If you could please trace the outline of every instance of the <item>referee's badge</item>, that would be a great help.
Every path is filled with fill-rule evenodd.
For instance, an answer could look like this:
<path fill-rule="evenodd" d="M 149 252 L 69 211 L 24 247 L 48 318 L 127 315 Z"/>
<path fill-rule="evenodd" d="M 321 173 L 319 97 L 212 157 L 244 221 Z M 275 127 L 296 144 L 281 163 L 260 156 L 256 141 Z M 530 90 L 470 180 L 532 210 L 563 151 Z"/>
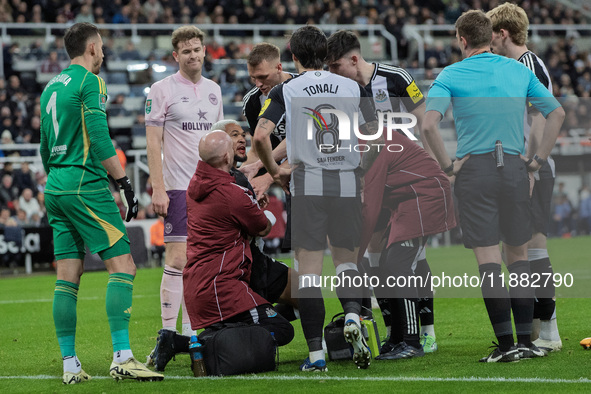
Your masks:
<path fill-rule="evenodd" d="M 145 112 L 146 114 L 150 114 L 152 105 L 152 99 L 148 99 L 146 102 L 145 107 Z"/>

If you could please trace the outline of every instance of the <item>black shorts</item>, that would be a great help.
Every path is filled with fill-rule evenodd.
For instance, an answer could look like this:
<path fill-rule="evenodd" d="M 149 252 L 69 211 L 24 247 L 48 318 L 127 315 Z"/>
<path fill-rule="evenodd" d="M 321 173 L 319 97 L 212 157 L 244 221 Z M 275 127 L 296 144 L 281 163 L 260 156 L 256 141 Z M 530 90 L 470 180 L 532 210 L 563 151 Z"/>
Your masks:
<path fill-rule="evenodd" d="M 539 178 L 541 179 L 535 181 L 532 196 L 532 233 L 541 233 L 547 236 L 549 228 L 549 224 L 551 215 L 551 205 L 555 180 L 550 164 L 546 162 L 539 171 Z"/>
<path fill-rule="evenodd" d="M 362 226 L 361 205 L 361 197 L 336 197 L 314 196 L 293 196 L 292 201 L 292 245 L 295 249 L 299 247 L 311 251 L 325 250 L 327 246 L 326 238 L 328 237 L 332 246 L 343 248 L 353 251 L 360 244 L 360 235 Z"/>
<path fill-rule="evenodd" d="M 286 223 L 286 227 L 283 241 L 282 246 L 282 252 L 286 252 L 291 250 L 291 195 L 286 193 L 286 218 L 287 216 Z"/>
<path fill-rule="evenodd" d="M 473 155 L 465 162 L 456 178 L 455 187 L 455 194 L 457 198 L 465 248 L 483 247 L 498 245 L 501 240 L 511 246 L 519 246 L 531 240 L 531 201 L 529 197 L 529 180 L 524 161 L 517 155 L 504 154 L 504 167 L 497 170 L 496 161 L 491 153 L 490 154 Z"/>
<path fill-rule="evenodd" d="M 261 252 L 254 242 L 251 242 L 251 251 L 253 259 L 250 281 L 250 287 L 257 293 L 271 303 L 275 303 L 279 298 L 287 286 L 289 271 L 289 267 L 283 263 L 275 260 Z"/>

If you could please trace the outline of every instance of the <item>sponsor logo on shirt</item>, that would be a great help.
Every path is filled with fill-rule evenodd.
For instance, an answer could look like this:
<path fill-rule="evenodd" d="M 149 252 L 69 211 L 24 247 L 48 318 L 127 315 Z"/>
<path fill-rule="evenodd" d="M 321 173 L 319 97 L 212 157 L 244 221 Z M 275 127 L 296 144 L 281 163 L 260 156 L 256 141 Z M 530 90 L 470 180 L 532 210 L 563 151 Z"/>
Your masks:
<path fill-rule="evenodd" d="M 150 114 L 152 107 L 152 99 L 148 99 L 146 102 L 145 109 L 146 114 Z"/>
<path fill-rule="evenodd" d="M 218 100 L 215 94 L 211 93 L 209 95 L 209 100 L 212 105 L 217 105 L 218 101 Z"/>
<path fill-rule="evenodd" d="M 420 101 L 423 97 L 422 93 L 415 83 L 415 81 L 413 81 L 406 89 L 406 90 L 409 95 L 409 96 L 415 104 Z"/>
<path fill-rule="evenodd" d="M 101 109 L 101 110 L 105 111 L 106 109 L 107 96 L 103 94 L 99 94 L 98 96 L 99 100 L 99 106 Z"/>
<path fill-rule="evenodd" d="M 198 112 L 199 120 L 205 119 L 206 120 L 207 120 L 205 114 L 206 116 L 207 112 L 199 110 Z"/>
<path fill-rule="evenodd" d="M 203 130 L 207 131 L 211 129 L 212 123 L 210 122 L 182 122 L 181 127 L 182 125 L 182 130 L 187 131 L 194 131 L 192 130 L 199 131 Z"/>
<path fill-rule="evenodd" d="M 381 89 L 379 89 L 376 94 L 375 97 L 375 101 L 378 102 L 384 102 L 388 99 L 388 95 Z"/>
<path fill-rule="evenodd" d="M 53 147 L 51 151 L 51 156 L 60 155 L 64 155 L 67 153 L 67 149 L 68 149 L 67 145 L 57 145 Z"/>

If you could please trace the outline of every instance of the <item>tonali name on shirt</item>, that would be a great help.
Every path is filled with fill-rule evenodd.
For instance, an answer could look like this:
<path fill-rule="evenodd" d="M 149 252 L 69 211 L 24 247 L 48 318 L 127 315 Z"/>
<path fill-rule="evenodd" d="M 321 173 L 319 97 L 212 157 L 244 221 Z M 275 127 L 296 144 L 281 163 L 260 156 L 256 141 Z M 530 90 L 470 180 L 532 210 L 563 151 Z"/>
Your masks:
<path fill-rule="evenodd" d="M 212 123 L 210 122 L 205 123 L 203 122 L 182 122 L 182 130 L 186 131 L 190 131 L 194 130 L 198 131 L 202 130 L 206 130 L 206 131 L 211 129 Z"/>
<path fill-rule="evenodd" d="M 315 85 L 311 85 L 302 89 L 310 96 L 317 94 L 326 93 L 336 94 L 338 91 L 339 85 L 333 86 L 333 84 L 317 84 Z"/>

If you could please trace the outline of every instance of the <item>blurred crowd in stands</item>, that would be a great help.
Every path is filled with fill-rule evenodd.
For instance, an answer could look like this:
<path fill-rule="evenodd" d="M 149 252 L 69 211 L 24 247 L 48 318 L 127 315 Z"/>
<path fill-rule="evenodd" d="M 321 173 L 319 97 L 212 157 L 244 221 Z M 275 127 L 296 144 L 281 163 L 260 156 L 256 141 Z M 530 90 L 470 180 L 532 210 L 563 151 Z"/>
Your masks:
<path fill-rule="evenodd" d="M 476 8 L 488 10 L 504 1 L 496 0 L 172 0 L 0 0 L 0 22 L 68 23 L 83 22 L 125 24 L 132 23 L 203 24 L 207 23 L 244 24 L 381 24 L 397 38 L 399 65 L 408 69 L 423 86 L 428 86 L 442 68 L 461 59 L 461 54 L 451 31 L 433 32 L 425 42 L 425 64 L 420 64 L 406 31 L 412 25 L 433 25 L 452 24 L 463 11 Z M 55 75 L 68 65 L 68 57 L 58 31 L 52 30 L 57 36 L 53 42 L 44 41 L 45 30 L 10 28 L 8 34 L 14 36 L 32 35 L 26 45 L 14 40 L 3 44 L 4 79 L 0 75 L 0 157 L 6 158 L 1 168 L 0 208 L 0 227 L 8 225 L 37 225 L 45 221 L 43 194 L 45 175 L 39 166 L 31 168 L 22 158 L 38 155 L 36 149 L 14 149 L 14 144 L 39 143 L 40 115 L 39 97 L 46 81 L 38 79 L 40 74 Z M 107 110 L 109 119 L 132 119 L 121 129 L 110 125 L 122 159 L 129 148 L 143 148 L 133 144 L 131 136 L 145 136 L 143 112 L 145 88 L 162 77 L 152 67 L 133 73 L 110 68 L 110 63 L 117 61 L 141 61 L 163 65 L 175 72 L 176 64 L 168 48 L 165 52 L 138 50 L 126 31 L 103 30 L 105 60 L 101 74 L 105 79 L 111 94 Z M 576 33 L 561 31 L 540 31 L 539 35 L 551 40 L 544 50 L 537 50 L 538 41 L 534 40 L 529 44 L 545 61 L 552 79 L 555 96 L 564 98 L 567 117 L 557 144 L 568 145 L 571 137 L 591 137 L 591 105 L 578 99 L 591 97 L 591 49 L 579 41 L 591 32 L 582 30 Z M 208 36 L 204 75 L 220 83 L 224 94 L 225 114 L 240 120 L 242 97 L 252 86 L 247 74 L 245 61 L 253 42 L 248 30 L 221 30 L 224 41 Z M 591 199 L 588 187 L 579 190 L 579 201 L 571 202 L 565 193 L 558 191 L 554 200 L 553 235 L 562 236 L 576 232 L 591 232 Z M 526 11 L 532 24 L 577 25 L 590 22 L 591 3 L 586 2 L 587 12 L 575 11 L 555 1 L 528 0 L 518 2 Z M 155 218 L 150 202 L 151 189 L 148 177 L 141 191 L 140 200 L 142 208 L 137 218 Z M 36 62 L 33 72 L 21 72 L 16 65 L 23 60 Z M 292 58 L 288 47 L 284 47 L 282 57 L 287 71 L 293 71 L 288 65 Z M 165 35 L 169 32 L 153 30 L 138 34 Z M 281 41 L 285 32 L 277 30 L 272 34 Z M 120 138 L 118 129 L 126 131 L 126 138 Z M 128 88 L 119 93 L 114 85 Z M 11 164 L 9 157 L 21 157 Z M 118 192 L 113 197 L 119 202 Z"/>

